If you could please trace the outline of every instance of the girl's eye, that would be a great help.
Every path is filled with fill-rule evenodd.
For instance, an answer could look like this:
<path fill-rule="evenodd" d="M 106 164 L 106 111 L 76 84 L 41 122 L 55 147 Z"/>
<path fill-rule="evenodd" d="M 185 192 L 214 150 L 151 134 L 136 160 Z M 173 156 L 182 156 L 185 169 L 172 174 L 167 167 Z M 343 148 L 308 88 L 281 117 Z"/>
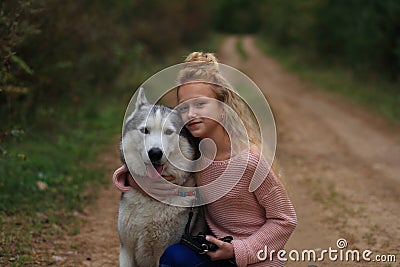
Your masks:
<path fill-rule="evenodd" d="M 170 129 L 167 129 L 165 132 L 166 135 L 170 135 L 174 133 L 174 131 Z"/>
<path fill-rule="evenodd" d="M 177 108 L 177 110 L 181 113 L 187 112 L 188 108 L 188 106 L 187 105 L 183 105 Z"/>
<path fill-rule="evenodd" d="M 144 127 L 140 129 L 140 132 L 144 134 L 149 134 L 150 133 L 147 127 Z"/>
<path fill-rule="evenodd" d="M 197 102 L 196 105 L 196 107 L 201 107 L 205 105 L 207 103 L 203 102 Z"/>
<path fill-rule="evenodd" d="M 195 103 L 194 102 L 195 106 L 199 108 L 205 106 L 207 103 L 208 105 L 208 100 L 204 99 L 198 99 Z"/>

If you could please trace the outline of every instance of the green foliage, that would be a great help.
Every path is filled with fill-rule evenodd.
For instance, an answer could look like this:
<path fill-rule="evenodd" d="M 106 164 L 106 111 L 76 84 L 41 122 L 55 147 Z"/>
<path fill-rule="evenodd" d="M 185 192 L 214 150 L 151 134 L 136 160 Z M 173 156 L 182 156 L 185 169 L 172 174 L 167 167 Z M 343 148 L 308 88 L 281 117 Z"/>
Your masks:
<path fill-rule="evenodd" d="M 396 80 L 400 79 L 400 2 L 396 0 L 379 1 L 375 0 L 306 0 L 302 1 L 282 0 L 257 0 L 253 1 L 237 0 L 217 0 L 212 4 L 213 26 L 217 31 L 233 33 L 259 33 L 266 38 L 285 48 L 295 48 L 309 59 L 315 59 L 320 62 L 336 65 L 349 65 L 353 70 L 361 75 L 368 75 L 372 80 L 381 75 L 387 79 Z"/>
<path fill-rule="evenodd" d="M 301 46 L 307 49 L 312 47 L 312 32 L 316 24 L 314 13 L 321 4 L 321 0 L 295 1 L 288 1 L 266 0 L 261 9 L 263 18 L 261 29 L 263 34 L 267 35 L 281 45 L 286 46 Z"/>
<path fill-rule="evenodd" d="M 40 112 L 43 119 L 39 122 L 26 133 L 21 130 L 14 129 L 7 134 L 3 143 L 3 152 L 0 156 L 0 211 L 10 215 L 22 212 L 27 214 L 62 208 L 67 209 L 81 209 L 85 197 L 84 192 L 88 182 L 93 180 L 101 174 L 100 169 L 96 171 L 88 168 L 88 162 L 95 158 L 104 146 L 114 140 L 109 136 L 116 133 L 110 129 L 119 129 L 119 122 L 106 117 L 112 112 L 115 116 L 122 116 L 122 110 L 106 108 L 101 111 L 89 111 L 85 108 L 77 111 L 70 110 L 64 107 L 58 110 L 63 115 L 57 114 L 52 110 L 44 110 Z M 114 125 L 109 123 L 114 121 Z"/>
<path fill-rule="evenodd" d="M 120 74 L 130 68 L 132 75 L 138 76 L 136 72 L 141 73 L 141 65 L 154 60 L 161 62 L 167 55 L 173 55 L 184 45 L 208 38 L 208 22 L 207 2 L 171 0 L 165 1 L 126 0 L 122 1 L 95 1 L 39 0 L 21 1 L 7 0 L 0 2 L 0 113 L 3 119 L 0 131 L 24 122 L 27 118 L 34 115 L 39 106 L 60 101 L 73 104 L 82 99 L 82 90 L 109 92 Z"/>
<path fill-rule="evenodd" d="M 115 100 L 110 101 L 102 100 L 99 96 L 93 95 L 92 101 L 98 103 L 91 103 L 87 101 L 85 106 L 75 110 L 67 106 L 60 107 L 56 110 L 51 107 L 41 108 L 37 113 L 38 122 L 27 131 L 14 129 L 4 134 L 0 156 L 0 255 L 0 265 L 5 266 L 14 263 L 18 266 L 25 264 L 35 264 L 42 261 L 44 255 L 36 255 L 31 252 L 44 240 L 51 239 L 56 236 L 75 231 L 75 214 L 83 209 L 92 199 L 99 188 L 99 182 L 104 178 L 104 167 L 96 163 L 99 154 L 112 143 L 116 143 L 115 135 L 120 131 L 120 121 L 116 118 L 122 118 L 125 107 Z"/>
<path fill-rule="evenodd" d="M 244 49 L 243 44 L 243 38 L 239 38 L 235 44 L 235 48 L 237 52 L 240 56 L 243 61 L 246 61 L 248 59 L 248 55 L 246 50 Z"/>
<path fill-rule="evenodd" d="M 385 76 L 391 79 L 399 79 L 400 67 L 400 2 L 393 0 L 382 1 L 368 0 L 352 0 L 348 1 L 340 0 L 317 0 L 295 1 L 286 0 L 282 1 L 270 0 L 265 0 L 260 8 L 262 15 L 262 35 L 280 46 L 288 48 L 296 48 L 303 54 L 311 58 L 316 58 L 321 62 L 351 66 L 351 68 L 362 75 L 368 74 L 372 80 L 376 75 Z"/>
<path fill-rule="evenodd" d="M 318 16 L 319 26 L 316 36 L 317 48 L 320 53 L 331 55 L 338 55 L 347 63 L 353 64 L 362 70 L 382 70 L 386 72 L 394 79 L 399 74 L 400 68 L 400 57 L 397 55 L 400 41 L 400 3 L 397 1 L 370 1 L 327 1 L 319 11 L 320 16 Z M 322 29 L 333 29 L 328 33 L 322 33 Z M 335 46 L 332 44 L 343 44 Z M 334 21 L 331 20 L 336 17 Z"/>
<path fill-rule="evenodd" d="M 36 25 L 29 23 L 32 18 L 34 13 L 40 9 L 38 1 L 2 1 L 0 4 L 0 115 L 1 119 L 0 130 L 0 134 L 3 135 L 5 129 L 13 119 L 20 120 L 22 114 L 16 111 L 16 107 L 13 107 L 13 103 L 23 98 L 29 103 L 27 96 L 30 91 L 25 81 L 30 80 L 34 72 L 27 62 L 17 54 L 16 48 L 22 45 L 25 39 L 31 36 L 36 35 L 39 31 Z M 21 111 L 26 112 L 26 107 L 21 107 Z"/>
<path fill-rule="evenodd" d="M 261 4 L 264 0 L 254 0 L 250 1 L 242 0 L 218 0 L 213 2 L 212 7 L 213 18 L 212 20 L 213 26 L 217 31 L 233 33 L 256 33 L 259 29 L 261 23 L 261 19 L 259 9 Z"/>
<path fill-rule="evenodd" d="M 306 0 L 302 1 L 282 0 L 257 0 L 253 1 L 237 0 L 217 0 L 212 4 L 213 26 L 218 31 L 233 33 L 259 33 L 266 38 L 285 48 L 295 48 L 309 59 L 334 65 L 343 65 L 350 66 L 355 72 L 373 79 L 380 75 L 386 79 L 396 80 L 400 79 L 400 2 L 396 0 L 379 1 L 375 0 Z"/>

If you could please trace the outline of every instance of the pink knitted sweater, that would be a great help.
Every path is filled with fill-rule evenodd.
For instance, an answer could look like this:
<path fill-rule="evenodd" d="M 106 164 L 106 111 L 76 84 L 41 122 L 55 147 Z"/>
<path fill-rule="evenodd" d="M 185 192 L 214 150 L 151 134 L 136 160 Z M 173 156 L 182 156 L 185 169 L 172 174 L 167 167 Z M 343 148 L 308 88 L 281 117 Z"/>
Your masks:
<path fill-rule="evenodd" d="M 233 243 L 236 262 L 239 267 L 246 266 L 283 266 L 283 263 L 279 262 L 276 254 L 272 261 L 268 259 L 264 261 L 260 261 L 257 256 L 257 252 L 264 249 L 266 244 L 268 248 L 268 254 L 272 249 L 277 252 L 283 249 L 291 234 L 294 230 L 297 223 L 297 217 L 293 206 L 286 193 L 284 188 L 271 169 L 268 174 L 268 166 L 263 156 L 260 162 L 258 153 L 250 152 L 246 151 L 240 155 L 224 161 L 215 161 L 200 173 L 197 183 L 198 186 L 209 184 L 220 176 L 226 169 L 229 163 L 233 169 L 237 166 L 243 166 L 243 161 L 247 162 L 247 167 L 239 181 L 226 195 L 214 202 L 207 204 L 206 209 L 206 220 L 211 230 L 218 238 L 229 235 L 234 237 Z M 253 175 L 264 173 L 265 177 L 256 177 L 261 179 L 265 178 L 260 186 L 253 192 L 249 192 L 249 185 Z M 265 172 L 255 172 L 258 162 Z"/>
<path fill-rule="evenodd" d="M 228 168 L 239 169 L 243 167 L 243 162 L 247 163 L 242 176 L 234 187 L 223 197 L 206 205 L 206 220 L 211 230 L 218 238 L 230 235 L 234 237 L 233 243 L 236 262 L 239 267 L 248 266 L 284 266 L 278 259 L 275 252 L 272 262 L 269 258 L 261 262 L 257 256 L 258 251 L 268 248 L 268 255 L 271 250 L 279 251 L 283 249 L 297 223 L 297 217 L 293 206 L 284 188 L 271 169 L 267 175 L 268 165 L 264 158 L 259 159 L 259 153 L 245 151 L 238 156 L 222 161 L 213 161 L 210 165 L 200 172 L 197 181 L 197 186 L 204 186 L 216 180 Z M 123 183 L 127 169 L 123 166 L 114 172 L 113 181 L 117 188 L 122 191 L 130 190 Z M 264 173 L 266 177 L 255 177 L 263 179 L 262 184 L 253 192 L 249 192 L 249 184 L 253 177 L 260 173 Z M 264 171 L 254 173 L 258 163 Z"/>

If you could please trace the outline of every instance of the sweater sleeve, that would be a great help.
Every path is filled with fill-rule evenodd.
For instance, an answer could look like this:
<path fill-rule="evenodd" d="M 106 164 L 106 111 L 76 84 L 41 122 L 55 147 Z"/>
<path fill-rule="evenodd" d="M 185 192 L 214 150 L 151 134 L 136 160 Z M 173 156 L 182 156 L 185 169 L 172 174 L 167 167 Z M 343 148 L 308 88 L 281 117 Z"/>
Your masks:
<path fill-rule="evenodd" d="M 117 169 L 113 174 L 112 180 L 117 189 L 122 192 L 126 192 L 130 190 L 132 188 L 131 186 L 127 186 L 125 185 L 126 183 L 127 175 L 129 172 L 128 168 L 124 165 L 123 165 Z"/>
<path fill-rule="evenodd" d="M 266 222 L 260 229 L 245 239 L 239 240 L 233 240 L 234 251 L 237 264 L 240 267 L 260 262 L 257 256 L 257 252 L 264 249 L 267 245 L 267 260 L 271 260 L 269 256 L 270 251 L 274 250 L 277 252 L 282 249 L 283 249 L 291 234 L 294 230 L 297 224 L 297 217 L 293 206 L 282 184 L 276 178 L 272 170 L 271 170 L 262 184 L 254 193 L 260 205 L 261 205 L 265 208 Z M 279 265 L 278 259 L 275 257 L 271 263 L 271 266 Z"/>

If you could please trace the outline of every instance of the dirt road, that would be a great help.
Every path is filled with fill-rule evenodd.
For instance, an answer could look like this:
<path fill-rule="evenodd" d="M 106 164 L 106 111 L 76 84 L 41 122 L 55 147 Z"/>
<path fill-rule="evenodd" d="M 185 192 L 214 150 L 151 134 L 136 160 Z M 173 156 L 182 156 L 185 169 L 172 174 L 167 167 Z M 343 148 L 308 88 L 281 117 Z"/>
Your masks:
<path fill-rule="evenodd" d="M 368 249 L 372 251 L 371 260 L 377 255 L 397 255 L 397 263 L 363 263 L 333 261 L 325 254 L 325 261 L 312 263 L 288 261 L 287 266 L 307 266 L 313 264 L 317 266 L 400 266 L 400 129 L 375 115 L 369 113 L 364 109 L 353 105 L 339 96 L 331 95 L 325 92 L 313 90 L 311 85 L 288 73 L 275 61 L 260 52 L 251 37 L 244 37 L 243 43 L 248 59 L 242 59 L 236 51 L 237 37 L 228 37 L 217 52 L 221 62 L 240 69 L 250 77 L 261 88 L 270 104 L 276 120 L 278 136 L 277 157 L 283 178 L 297 211 L 299 224 L 288 244 L 286 250 L 296 249 L 301 254 L 302 250 L 314 250 L 317 256 L 325 249 L 338 249 L 336 242 L 341 237 L 347 241 L 347 248 L 361 251 Z M 119 194 L 110 183 L 109 188 L 99 193 L 97 204 L 87 209 L 86 223 L 77 236 L 69 237 L 60 242 L 65 244 L 65 250 L 57 252 L 59 264 L 65 266 L 116 266 L 118 262 L 118 238 L 116 230 L 117 209 Z M 111 181 L 112 169 L 119 165 L 116 149 L 113 154 L 103 159 L 105 164 L 111 168 L 107 175 Z"/>

